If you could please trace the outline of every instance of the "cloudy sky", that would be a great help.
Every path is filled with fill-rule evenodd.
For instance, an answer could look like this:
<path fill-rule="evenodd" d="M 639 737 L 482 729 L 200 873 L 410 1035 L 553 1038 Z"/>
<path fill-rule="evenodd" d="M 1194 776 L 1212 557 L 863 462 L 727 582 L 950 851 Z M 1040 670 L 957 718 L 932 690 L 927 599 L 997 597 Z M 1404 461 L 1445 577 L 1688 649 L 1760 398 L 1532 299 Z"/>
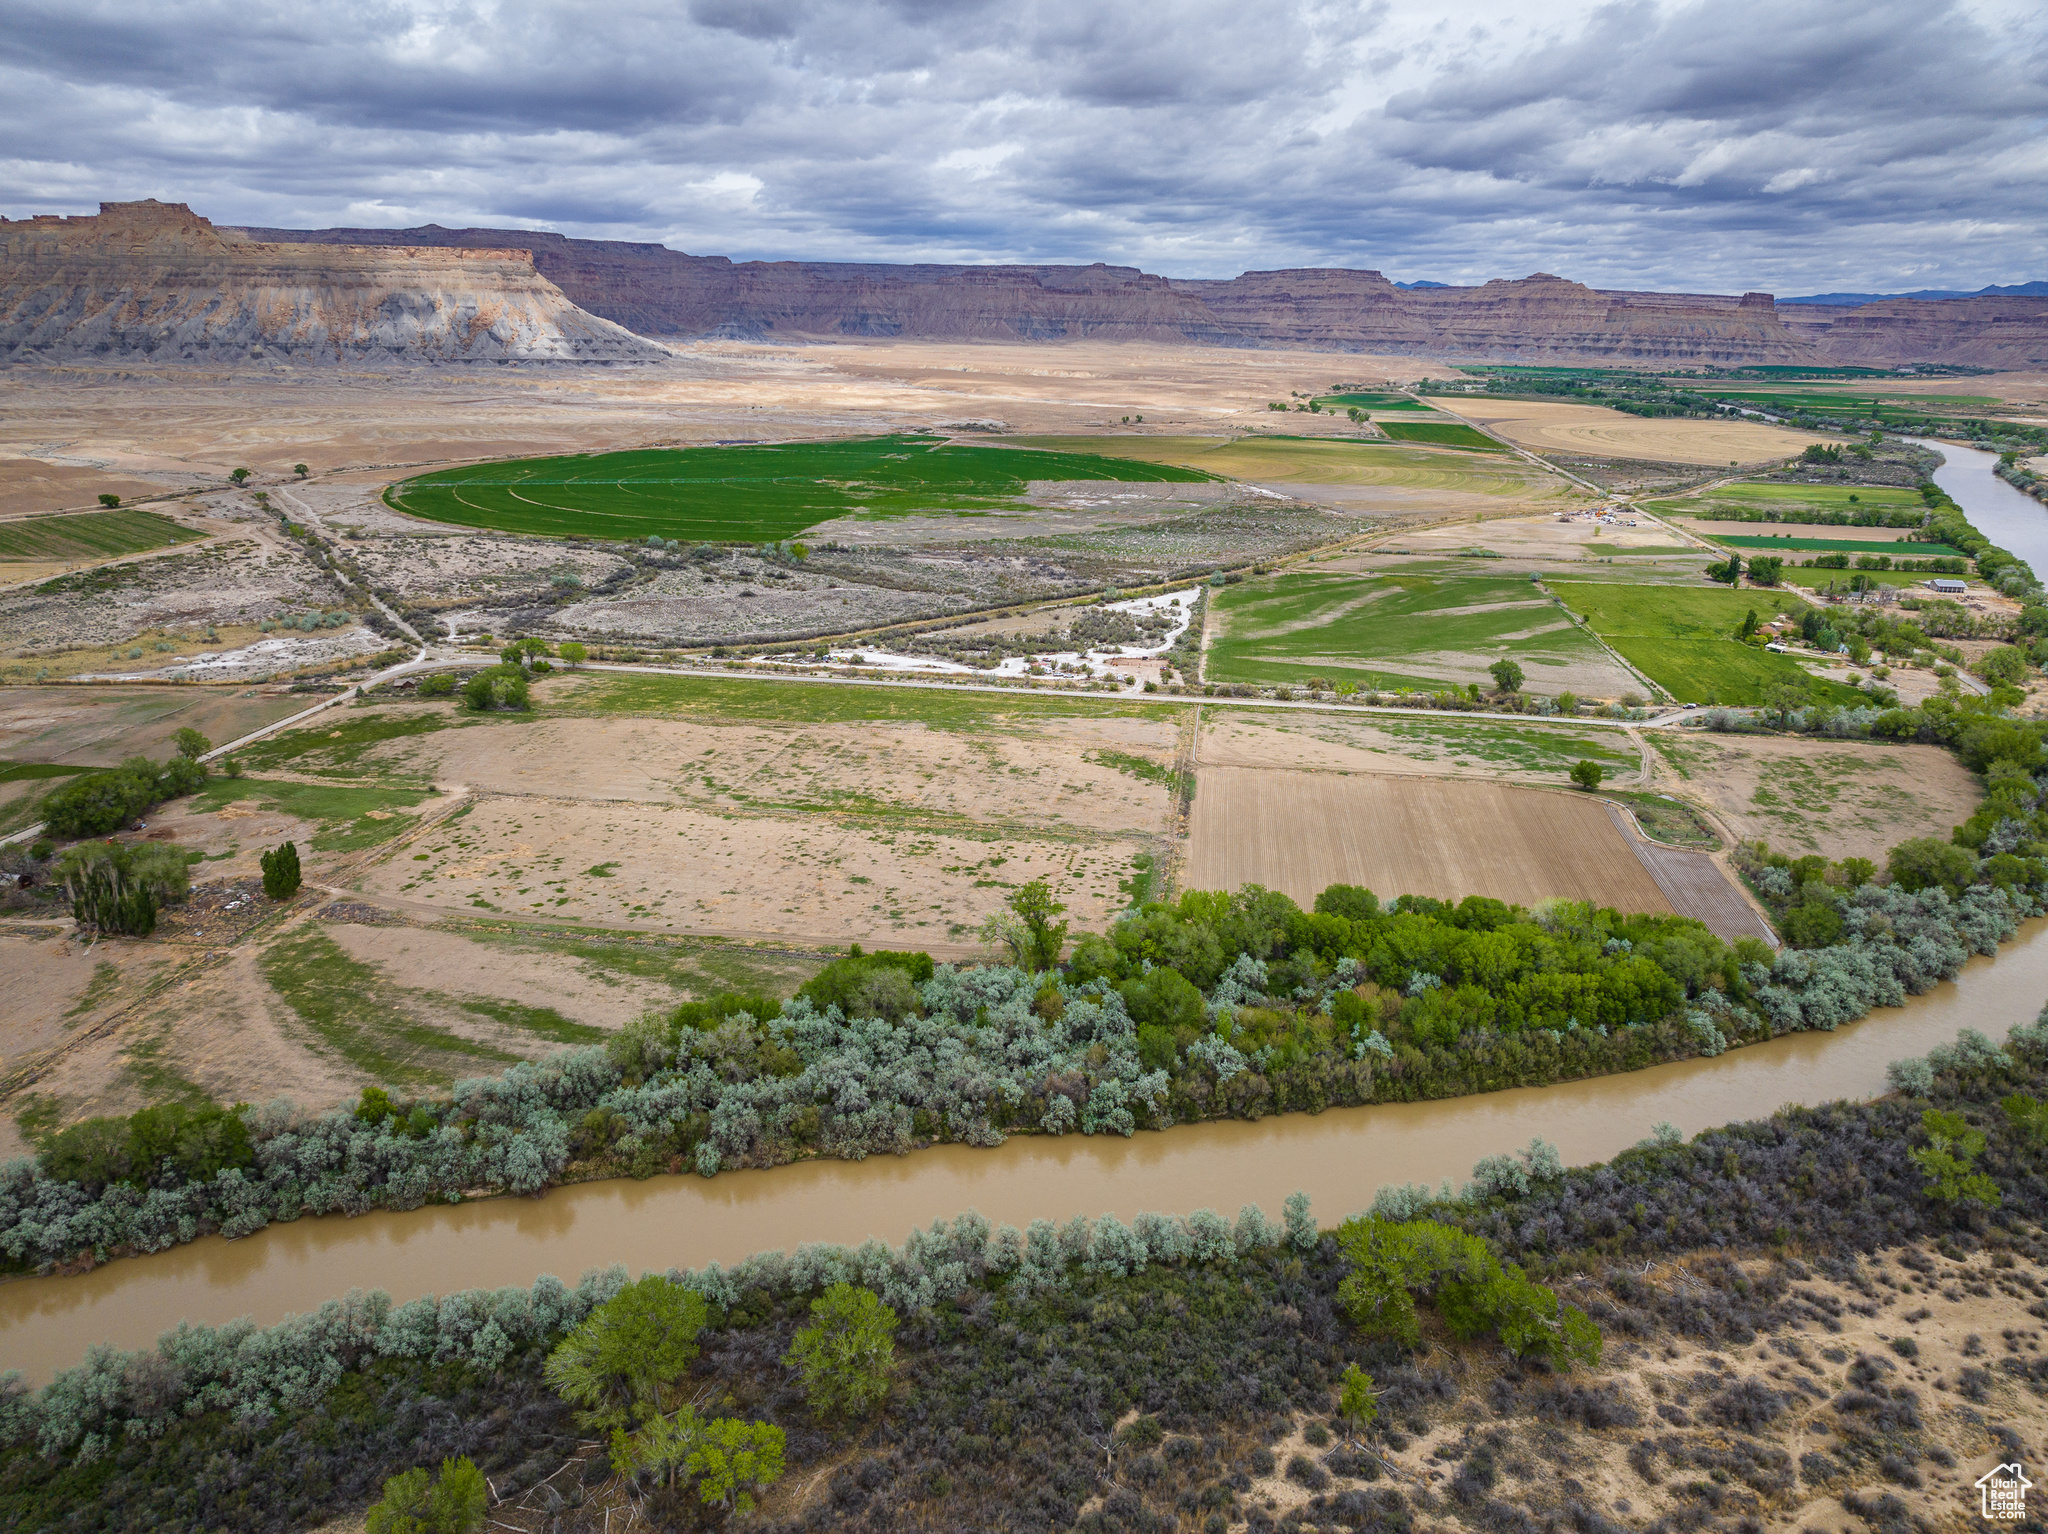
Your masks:
<path fill-rule="evenodd" d="M 543 228 L 753 258 L 1126 263 L 1181 277 L 1310 264 L 1374 267 L 1399 280 L 1470 282 L 1547 270 L 1599 285 L 1725 291 L 1966 287 L 2048 278 L 2048 12 L 2034 0 L 1749 0 L 1414 4 L 1407 0 L 602 0 L 0 0 L 0 213 L 89 212 L 100 198 L 185 200 L 218 222 L 296 227 L 441 225 Z"/>

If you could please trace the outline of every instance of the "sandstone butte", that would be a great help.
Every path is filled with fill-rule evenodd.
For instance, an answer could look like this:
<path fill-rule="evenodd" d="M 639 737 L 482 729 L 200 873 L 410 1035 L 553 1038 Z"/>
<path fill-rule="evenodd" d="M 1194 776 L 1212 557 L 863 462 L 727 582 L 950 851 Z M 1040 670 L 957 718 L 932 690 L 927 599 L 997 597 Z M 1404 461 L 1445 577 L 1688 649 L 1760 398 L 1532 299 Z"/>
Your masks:
<path fill-rule="evenodd" d="M 1520 360 L 1642 363 L 1880 365 L 1920 362 L 2011 368 L 2048 365 L 2048 299 L 1987 297 L 1949 300 L 1891 300 L 1855 307 L 1775 304 L 1771 294 L 1717 295 L 1604 291 L 1546 274 L 1469 288 L 1399 289 L 1377 271 L 1324 268 L 1245 273 L 1230 280 L 1179 280 L 1114 266 L 972 266 L 734 261 L 639 243 L 582 240 L 551 233 L 424 227 L 412 229 L 249 230 L 264 239 L 458 248 L 515 241 L 532 251 L 536 267 L 582 307 L 642 334 L 669 338 L 892 337 L 938 340 L 1126 340 Z"/>
<path fill-rule="evenodd" d="M 266 357 L 325 362 L 389 359 L 449 362 L 559 361 L 592 363 L 654 361 L 670 355 L 666 349 L 579 308 L 535 268 L 528 251 L 498 242 L 478 249 L 265 242 L 214 225 L 184 205 L 151 201 L 102 204 L 99 216 L 0 219 L 0 360 L 57 362 L 88 359 L 219 363 Z"/>
<path fill-rule="evenodd" d="M 1776 305 L 1772 297 L 1603 291 L 1545 273 L 1468 288 L 1399 289 L 1377 271 L 1324 268 L 1245 273 L 1228 280 L 1170 279 L 1119 266 L 975 266 L 735 261 L 644 244 L 495 229 L 219 229 L 181 204 L 104 203 L 99 217 L 0 219 L 0 361 L 61 361 L 85 358 L 220 362 L 247 358 L 622 362 L 656 360 L 668 353 L 643 339 L 896 337 L 926 340 L 1100 340 L 1423 355 L 1477 359 L 1671 365 L 1952 363 L 2001 368 L 2048 366 L 2048 299 L 2019 297 L 1886 301 L 1860 306 Z"/>

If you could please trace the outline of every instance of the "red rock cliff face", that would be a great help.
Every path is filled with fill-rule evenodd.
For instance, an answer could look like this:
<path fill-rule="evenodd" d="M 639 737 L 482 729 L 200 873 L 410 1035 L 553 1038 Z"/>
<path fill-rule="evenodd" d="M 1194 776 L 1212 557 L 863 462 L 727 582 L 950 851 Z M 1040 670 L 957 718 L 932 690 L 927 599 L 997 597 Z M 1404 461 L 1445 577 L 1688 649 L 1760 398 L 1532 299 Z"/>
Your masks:
<path fill-rule="evenodd" d="M 524 248 L 353 248 L 302 242 L 259 242 L 215 227 L 184 204 L 104 203 L 98 217 L 0 220 L 0 361 L 55 361 L 87 358 L 233 362 L 251 359 L 457 361 L 638 361 L 665 358 L 666 350 L 578 308 L 537 271 Z"/>
<path fill-rule="evenodd" d="M 1952 362 L 2007 367 L 2048 365 L 2048 299 L 1992 299 L 1883 303 L 1856 309 L 1774 305 L 1770 294 L 1718 295 L 1600 291 L 1546 274 L 1470 288 L 1401 290 L 1373 271 L 1322 268 L 1248 273 L 1229 280 L 1167 280 L 1124 267 L 1035 267 L 733 262 L 645 244 L 574 240 L 559 235 L 430 226 L 408 230 L 248 231 L 263 239 L 445 247 L 520 244 L 532 249 L 536 267 L 581 306 L 642 334 L 673 337 L 864 336 L 1012 340 L 1119 339 L 1256 347 L 1287 347 L 1529 361 L 1580 361 L 1638 365 Z"/>

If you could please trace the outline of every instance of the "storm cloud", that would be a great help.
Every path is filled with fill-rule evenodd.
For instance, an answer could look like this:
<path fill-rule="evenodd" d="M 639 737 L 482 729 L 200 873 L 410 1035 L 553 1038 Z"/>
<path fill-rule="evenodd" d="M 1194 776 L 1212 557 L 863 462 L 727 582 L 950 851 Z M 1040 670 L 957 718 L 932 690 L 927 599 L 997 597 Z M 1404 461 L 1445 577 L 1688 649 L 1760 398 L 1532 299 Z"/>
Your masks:
<path fill-rule="evenodd" d="M 0 210 L 89 212 L 100 198 L 185 200 L 218 222 L 307 227 L 428 223 L 544 228 L 745 258 L 1123 263 L 1184 277 L 1309 264 L 1375 267 L 1398 279 L 1471 282 L 1545 269 L 1599 285 L 1701 290 L 1972 287 L 2048 277 L 2048 24 L 2038 6 L 1794 1 L 1577 6 L 1466 4 L 1081 0 L 630 0 L 599 6 L 556 0 L 219 0 L 46 3 L 0 2 Z"/>

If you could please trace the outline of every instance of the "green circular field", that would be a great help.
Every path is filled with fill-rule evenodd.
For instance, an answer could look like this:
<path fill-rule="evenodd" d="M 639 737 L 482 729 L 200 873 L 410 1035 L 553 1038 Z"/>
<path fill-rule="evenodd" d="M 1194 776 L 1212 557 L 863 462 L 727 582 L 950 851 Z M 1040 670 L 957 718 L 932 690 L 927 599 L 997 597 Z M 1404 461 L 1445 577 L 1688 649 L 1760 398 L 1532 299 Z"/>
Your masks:
<path fill-rule="evenodd" d="M 395 509 L 439 522 L 520 533 L 642 541 L 650 536 L 702 542 L 781 540 L 839 516 L 1010 509 L 1032 481 L 1205 482 L 1215 477 L 1190 468 L 1082 453 L 954 443 L 923 436 L 889 436 L 819 442 L 699 447 L 511 460 L 425 474 L 390 487 L 385 498 Z"/>

